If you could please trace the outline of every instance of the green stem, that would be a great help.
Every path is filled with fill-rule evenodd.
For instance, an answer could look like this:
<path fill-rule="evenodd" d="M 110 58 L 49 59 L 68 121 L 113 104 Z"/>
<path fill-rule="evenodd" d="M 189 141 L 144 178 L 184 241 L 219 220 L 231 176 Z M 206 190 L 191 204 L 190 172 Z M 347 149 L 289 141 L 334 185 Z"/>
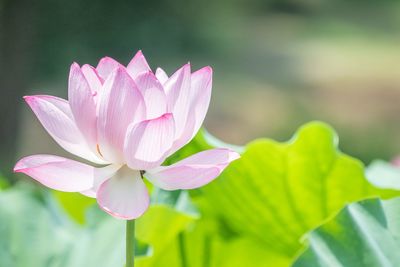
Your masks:
<path fill-rule="evenodd" d="M 185 249 L 184 233 L 182 231 L 178 236 L 179 247 L 179 251 L 181 260 L 181 267 L 188 267 L 186 256 Z"/>
<path fill-rule="evenodd" d="M 210 261 L 211 255 L 211 239 L 209 235 L 207 234 L 204 239 L 204 246 L 203 263 L 203 267 L 207 267 L 210 266 L 211 259 Z"/>
<path fill-rule="evenodd" d="M 126 267 L 134 267 L 135 246 L 135 220 L 128 220 L 126 224 Z"/>

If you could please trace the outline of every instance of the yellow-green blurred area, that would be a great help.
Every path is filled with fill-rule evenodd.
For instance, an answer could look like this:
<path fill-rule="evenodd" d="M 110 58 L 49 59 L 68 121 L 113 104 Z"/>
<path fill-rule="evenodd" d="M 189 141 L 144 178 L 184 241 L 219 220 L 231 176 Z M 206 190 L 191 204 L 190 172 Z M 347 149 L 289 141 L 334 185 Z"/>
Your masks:
<path fill-rule="evenodd" d="M 27 154 L 46 153 L 67 154 L 59 149 L 38 123 L 33 114 L 23 102 L 22 96 L 28 94 L 49 94 L 66 97 L 69 66 L 73 61 L 95 65 L 100 58 L 107 55 L 127 64 L 137 50 L 142 49 L 152 68 L 161 66 L 170 74 L 189 60 L 195 69 L 210 64 L 214 70 L 213 96 L 205 126 L 212 134 L 229 143 L 244 144 L 258 137 L 270 137 L 280 141 L 288 139 L 297 127 L 310 120 L 324 120 L 338 130 L 342 150 L 367 162 L 375 158 L 389 159 L 400 152 L 400 37 L 400 1 L 346 0 L 337 1 L 321 0 L 214 0 L 190 1 L 179 0 L 137 1 L 25 0 L 1 0 L 0 5 L 0 73 L 1 103 L 0 107 L 1 169 L 5 174 L 10 172 L 15 159 Z"/>

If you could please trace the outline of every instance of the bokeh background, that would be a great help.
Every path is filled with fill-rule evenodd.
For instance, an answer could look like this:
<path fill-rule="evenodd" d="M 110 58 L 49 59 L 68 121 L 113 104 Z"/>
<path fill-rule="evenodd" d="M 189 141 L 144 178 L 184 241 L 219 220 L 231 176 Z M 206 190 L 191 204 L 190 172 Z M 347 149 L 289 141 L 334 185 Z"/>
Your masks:
<path fill-rule="evenodd" d="M 197 1 L 187 0 L 136 1 L 108 0 L 86 1 L 76 0 L 0 0 L 0 171 L 8 176 L 16 159 L 24 155 L 38 153 L 54 153 L 66 155 L 44 131 L 22 99 L 26 94 L 50 94 L 66 97 L 69 66 L 73 61 L 95 65 L 100 58 L 107 55 L 127 64 L 137 50 L 142 49 L 152 67 L 162 66 L 169 74 L 189 60 L 196 69 L 209 64 L 214 68 L 213 98 L 205 125 L 212 134 L 227 142 L 242 145 L 255 138 L 266 137 L 283 141 L 289 139 L 297 127 L 310 120 L 323 120 L 332 125 L 339 133 L 342 150 L 367 162 L 375 158 L 389 159 L 400 152 L 400 1 L 390 0 L 208 0 Z"/>

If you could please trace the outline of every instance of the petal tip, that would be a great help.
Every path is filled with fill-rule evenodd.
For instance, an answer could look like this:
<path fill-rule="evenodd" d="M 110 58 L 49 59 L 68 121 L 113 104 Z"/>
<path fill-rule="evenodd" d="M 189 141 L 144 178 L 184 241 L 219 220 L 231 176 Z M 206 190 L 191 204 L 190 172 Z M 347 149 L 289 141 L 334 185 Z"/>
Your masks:
<path fill-rule="evenodd" d="M 33 96 L 27 95 L 25 96 L 23 96 L 23 98 L 25 101 L 29 101 Z"/>
<path fill-rule="evenodd" d="M 74 61 L 71 65 L 70 69 L 71 67 L 71 69 L 74 68 L 80 68 L 79 64 L 78 63 Z"/>
<path fill-rule="evenodd" d="M 115 218 L 123 220 L 133 220 L 138 218 L 144 215 L 148 209 L 148 205 L 147 207 L 144 211 L 139 213 L 132 216 L 128 216 L 120 214 L 113 212 L 107 208 L 106 207 L 102 207 L 99 203 L 99 206 L 101 209 L 102 210 L 109 214 Z"/>
<path fill-rule="evenodd" d="M 106 56 L 100 59 L 98 64 L 97 67 L 100 65 L 101 65 L 108 62 L 116 62 L 116 60 L 108 56 Z"/>
<path fill-rule="evenodd" d="M 23 165 L 22 159 L 18 161 L 15 165 L 13 169 L 13 172 L 16 173 L 23 172 L 23 170 L 25 167 Z"/>
<path fill-rule="evenodd" d="M 82 75 L 83 75 L 82 72 L 81 68 L 79 64 L 75 62 L 73 62 L 70 67 L 69 78 L 69 83 L 70 83 L 75 79 L 76 79 Z"/>
<path fill-rule="evenodd" d="M 141 49 L 139 49 L 136 53 L 134 57 L 137 57 L 135 56 L 140 57 L 144 57 L 144 55 Z"/>
<path fill-rule="evenodd" d="M 240 158 L 241 156 L 240 154 L 235 151 L 230 150 L 229 152 L 228 161 L 231 162 L 236 160 Z"/>
<path fill-rule="evenodd" d="M 94 67 L 89 64 L 84 64 L 84 66 L 83 64 L 81 68 L 83 69 L 87 68 L 94 69 Z"/>
<path fill-rule="evenodd" d="M 201 69 L 202 70 L 207 73 L 211 75 L 212 75 L 213 71 L 212 67 L 210 66 L 206 66 Z"/>
<path fill-rule="evenodd" d="M 37 97 L 32 95 L 30 96 L 23 96 L 24 101 L 25 101 L 31 108 L 33 104 L 34 105 L 35 102 L 36 104 L 36 99 Z"/>
<path fill-rule="evenodd" d="M 109 214 L 115 218 L 123 220 L 131 220 L 136 219 L 140 217 L 145 214 L 148 209 L 150 205 L 150 201 L 146 202 L 143 211 L 138 212 L 133 215 L 126 215 L 115 212 L 104 206 L 99 202 L 99 198 L 97 198 L 98 205 L 100 208 L 102 210 Z"/>
<path fill-rule="evenodd" d="M 147 63 L 146 59 L 142 51 L 143 50 L 138 50 L 134 56 L 129 63 L 128 66 L 133 64 L 138 61 L 143 61 Z"/>
<path fill-rule="evenodd" d="M 189 62 L 185 64 L 176 71 L 171 77 L 175 75 L 190 75 L 191 73 L 191 65 Z"/>
<path fill-rule="evenodd" d="M 207 80 L 208 81 L 212 80 L 213 70 L 211 66 L 206 66 L 198 70 L 191 74 L 194 75 L 200 75 L 202 78 Z"/>

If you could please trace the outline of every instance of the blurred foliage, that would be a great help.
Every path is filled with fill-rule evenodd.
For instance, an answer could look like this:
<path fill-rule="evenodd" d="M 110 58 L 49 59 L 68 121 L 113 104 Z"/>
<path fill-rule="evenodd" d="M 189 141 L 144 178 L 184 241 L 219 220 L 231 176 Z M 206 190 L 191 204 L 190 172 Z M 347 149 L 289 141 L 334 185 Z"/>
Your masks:
<path fill-rule="evenodd" d="M 1 237 L 0 242 L 0 266 L 20 267 L 25 266 L 61 266 L 63 259 L 63 254 L 67 248 L 66 244 L 74 235 L 68 235 L 69 228 L 62 219 L 63 215 L 54 213 L 52 207 L 44 205 L 42 198 L 38 198 L 37 192 L 31 186 L 23 185 L 17 185 L 0 193 L 0 233 Z"/>
<path fill-rule="evenodd" d="M 252 238 L 254 246 L 268 248 L 269 254 L 264 260 L 260 261 L 273 266 L 286 266 L 301 247 L 299 241 L 302 236 L 342 208 L 346 203 L 377 195 L 388 197 L 399 194 L 392 191 L 379 190 L 368 184 L 365 178 L 363 166 L 361 162 L 338 151 L 338 138 L 333 130 L 324 123 L 315 122 L 303 126 L 288 143 L 279 143 L 267 139 L 254 141 L 247 146 L 240 160 L 232 163 L 217 180 L 193 193 L 194 200 L 205 214 L 215 216 L 219 221 L 222 228 L 229 229 L 234 235 Z"/>
<path fill-rule="evenodd" d="M 377 199 L 366 200 L 348 205 L 335 217 L 307 235 L 307 240 L 309 244 L 309 248 L 303 252 L 293 265 L 293 267 L 323 267 L 327 266 L 344 267 L 363 267 L 400 266 L 400 256 L 398 252 L 400 248 L 400 198 L 393 199 L 384 201 Z"/>
<path fill-rule="evenodd" d="M 0 191 L 3 189 L 7 188 L 8 186 L 9 188 L 9 183 L 7 179 L 1 175 L 0 176 Z"/>
<path fill-rule="evenodd" d="M 57 191 L 52 191 L 53 195 L 60 205 L 71 218 L 80 224 L 85 224 L 86 212 L 87 208 L 91 207 L 92 205 L 96 204 L 96 200 L 82 195 L 78 193 L 65 192 Z"/>
<path fill-rule="evenodd" d="M 395 166 L 394 164 L 381 160 L 374 160 L 368 167 L 366 170 L 366 176 L 369 182 L 380 188 L 400 190 L 400 170 L 399 166 Z"/>
<path fill-rule="evenodd" d="M 217 180 L 202 188 L 190 191 L 166 191 L 154 189 L 151 196 L 152 206 L 137 222 L 137 267 L 180 266 L 198 267 L 289 266 L 305 248 L 301 241 L 303 236 L 332 217 L 348 203 L 375 196 L 386 198 L 399 195 L 398 192 L 374 188 L 365 178 L 363 166 L 361 162 L 338 151 L 338 139 L 333 129 L 321 122 L 313 122 L 302 127 L 290 141 L 282 143 L 267 139 L 255 140 L 244 148 L 235 147 L 242 152 L 242 157 L 230 165 Z M 92 204 L 94 199 L 84 200 L 76 195 L 67 196 L 63 193 L 53 193 L 20 183 L 0 193 L 0 266 L 15 267 L 29 266 L 36 267 L 84 266 L 89 267 L 124 266 L 124 221 L 116 220 Z M 300 266 L 313 266 L 320 261 L 316 256 L 308 256 L 316 251 L 315 244 L 323 242 L 316 233 L 323 231 L 326 245 L 317 246 L 325 253 L 336 254 L 325 249 L 333 241 L 337 247 L 353 245 L 341 233 L 353 233 L 361 228 L 355 253 L 374 252 L 362 235 L 368 235 L 376 224 L 369 215 L 364 222 L 372 226 L 351 225 L 346 213 L 358 204 L 354 204 L 341 213 L 338 218 L 309 235 L 310 248 L 300 259 Z M 203 131 L 188 145 L 168 160 L 173 162 L 183 157 L 212 146 L 209 142 L 227 146 Z M 379 208 L 370 211 L 370 205 L 359 204 L 364 207 L 357 214 L 357 220 L 369 212 L 379 212 Z M 389 233 L 381 238 L 391 238 Z M 349 251 L 341 249 L 340 255 Z"/>
<path fill-rule="evenodd" d="M 95 206 L 87 210 L 86 224 L 82 226 L 78 225 L 67 216 L 54 199 L 52 194 L 48 194 L 41 191 L 40 196 L 31 185 L 21 183 L 0 193 L 0 249 L 0 267 L 68 267 L 72 266 L 81 267 L 98 267 L 123 266 L 125 259 L 125 225 L 124 221 L 117 220 L 107 215 Z M 177 234 L 183 230 L 192 219 L 188 215 L 178 212 L 167 206 L 152 206 L 146 214 L 138 220 L 136 237 L 140 240 L 155 245 L 150 249 L 155 251 L 156 255 L 161 255 L 172 239 L 176 238 Z M 146 264 L 147 245 L 138 241 L 136 253 L 138 257 L 138 264 Z M 152 261 L 157 257 L 151 257 Z M 163 237 L 159 238 L 161 232 Z"/>
<path fill-rule="evenodd" d="M 164 165 L 170 165 L 182 159 L 192 155 L 200 151 L 210 149 L 214 147 L 207 141 L 205 133 L 206 133 L 204 129 L 201 129 L 192 140 L 188 144 L 177 151 L 172 155 L 165 160 Z"/>

